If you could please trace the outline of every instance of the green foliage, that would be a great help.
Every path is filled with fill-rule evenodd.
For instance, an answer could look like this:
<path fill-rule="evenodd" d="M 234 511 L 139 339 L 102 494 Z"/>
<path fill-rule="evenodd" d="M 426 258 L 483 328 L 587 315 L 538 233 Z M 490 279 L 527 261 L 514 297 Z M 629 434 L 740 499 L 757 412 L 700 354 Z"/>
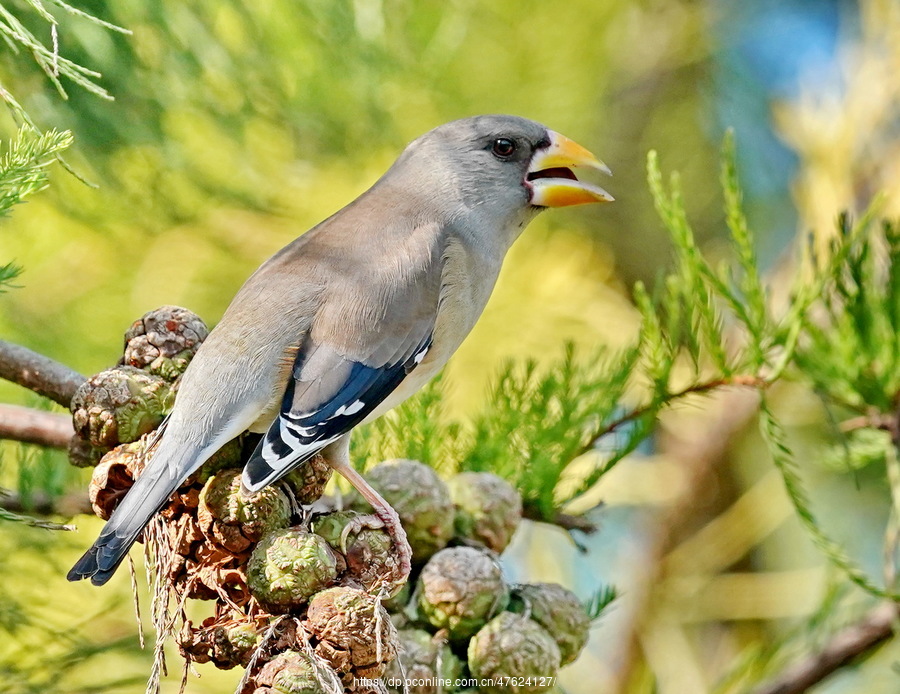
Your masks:
<path fill-rule="evenodd" d="M 353 458 L 374 465 L 386 459 L 403 458 L 423 461 L 439 470 L 453 470 L 461 453 L 462 438 L 459 423 L 448 421 L 445 413 L 444 400 L 446 383 L 441 373 L 422 389 L 416 396 L 366 427 L 358 430 L 351 439 Z"/>
<path fill-rule="evenodd" d="M 721 179 L 725 198 L 725 214 L 738 269 L 715 272 L 699 252 L 685 212 L 676 174 L 665 188 L 655 152 L 648 156 L 648 178 L 656 207 L 674 243 L 677 269 L 667 280 L 657 304 L 652 305 L 643 291 L 637 291 L 637 303 L 644 319 L 644 347 L 646 370 L 653 387 L 647 411 L 657 412 L 680 394 L 670 389 L 670 374 L 681 352 L 686 354 L 695 366 L 695 375 L 679 393 L 704 392 L 723 385 L 742 384 L 765 388 L 782 378 L 790 366 L 792 377 L 811 381 L 826 398 L 835 398 L 869 408 L 883 406 L 898 399 L 896 332 L 892 332 L 891 315 L 897 315 L 897 297 L 891 293 L 900 282 L 893 279 L 893 255 L 898 244 L 891 225 L 884 226 L 889 261 L 882 281 L 871 284 L 876 274 L 870 244 L 882 242 L 868 235 L 875 207 L 854 224 L 842 216 L 828 256 L 797 274 L 789 304 L 780 317 L 771 316 L 755 254 L 753 235 L 740 208 L 741 193 L 736 170 L 733 137 L 729 132 L 723 146 Z M 823 529 L 816 517 L 786 436 L 764 398 L 760 414 L 761 430 L 773 461 L 781 473 L 797 515 L 814 542 L 849 579 L 873 595 L 884 597 L 890 593 L 877 585 Z M 830 319 L 820 323 L 814 316 L 817 304 L 822 302 Z M 667 317 L 665 325 L 655 315 L 660 308 Z M 730 309 L 724 316 L 718 306 Z M 702 378 L 700 365 L 707 365 Z"/>
<path fill-rule="evenodd" d="M 562 483 L 568 468 L 574 459 L 589 449 L 619 405 L 637 356 L 636 348 L 613 354 L 604 347 L 585 357 L 579 358 L 570 345 L 562 357 L 542 370 L 533 362 L 506 364 L 494 379 L 483 410 L 466 423 L 448 421 L 442 405 L 446 383 L 438 379 L 409 401 L 356 434 L 353 439 L 354 457 L 372 464 L 391 457 L 414 458 L 448 471 L 490 471 L 507 479 L 519 489 L 526 505 L 536 510 L 540 518 L 551 520 L 564 504 L 591 486 L 588 482 L 576 490 Z M 601 473 L 594 470 L 588 480 L 597 480 Z"/>
<path fill-rule="evenodd" d="M 891 436 L 888 432 L 870 428 L 861 428 L 849 432 L 845 437 L 826 448 L 821 457 L 821 464 L 829 469 L 839 473 L 843 472 L 860 470 L 871 466 L 883 466 L 886 462 L 886 454 L 892 446 Z"/>
<path fill-rule="evenodd" d="M 596 622 L 604 616 L 611 605 L 619 596 L 616 588 L 612 585 L 604 585 L 597 589 L 584 605 L 586 612 L 591 620 Z"/>
<path fill-rule="evenodd" d="M 0 159 L 0 216 L 6 216 L 12 207 L 32 195 L 46 188 L 48 176 L 47 169 L 72 142 L 72 133 L 52 130 L 45 133 L 39 133 L 28 125 L 24 125 L 20 129 L 16 138 L 10 143 Z M 0 286 L 17 274 L 12 264 L 0 269 Z"/>
<path fill-rule="evenodd" d="M 853 245 L 844 264 L 819 302 L 820 315 L 806 327 L 797 357 L 797 364 L 816 389 L 832 402 L 859 413 L 872 411 L 889 412 L 896 407 L 900 390 L 900 230 L 894 222 L 884 222 L 880 234 L 869 234 Z M 845 236 L 851 233 L 849 217 L 843 216 L 839 221 L 840 232 Z"/>
<path fill-rule="evenodd" d="M 842 571 L 847 578 L 867 592 L 875 596 L 897 598 L 875 584 L 838 543 L 828 536 L 816 519 L 808 494 L 802 482 L 797 463 L 786 441 L 784 430 L 773 415 L 765 399 L 761 408 L 760 426 L 774 463 L 782 475 L 786 489 L 799 519 L 809 533 L 812 540 L 834 565 Z"/>
<path fill-rule="evenodd" d="M 525 504 L 537 507 L 541 518 L 551 520 L 560 507 L 576 495 L 562 490 L 560 484 L 570 463 L 589 448 L 618 407 L 637 357 L 636 348 L 613 354 L 604 348 L 579 359 L 570 345 L 563 357 L 541 372 L 532 361 L 523 364 L 507 363 L 495 380 L 484 410 L 473 419 L 469 448 L 459 461 L 461 470 L 490 471 L 509 480 L 521 491 Z"/>
<path fill-rule="evenodd" d="M 22 273 L 22 267 L 13 262 L 10 262 L 4 265 L 0 265 L 0 294 L 4 293 L 7 289 L 15 287 L 14 281 Z"/>
<path fill-rule="evenodd" d="M 40 0 L 26 0 L 27 7 L 42 20 L 50 25 L 51 45 L 47 46 L 30 30 L 19 16 L 10 9 L 9 3 L 0 3 L 0 34 L 9 49 L 18 55 L 20 49 L 25 49 L 55 87 L 60 96 L 67 100 L 68 95 L 61 81 L 61 77 L 66 78 L 78 86 L 95 95 L 105 99 L 112 99 L 110 95 L 96 80 L 101 77 L 100 73 L 85 67 L 60 55 L 59 50 L 58 21 Z M 114 31 L 129 33 L 126 29 L 111 24 L 58 0 L 51 0 L 52 4 L 69 13 Z M 21 117 L 25 112 L 5 91 L 3 95 L 7 102 Z"/>
<path fill-rule="evenodd" d="M 13 522 L 51 530 L 71 530 L 74 526 L 64 525 L 27 515 L 37 513 L 36 507 L 42 502 L 51 504 L 63 495 L 74 479 L 79 479 L 80 475 L 68 462 L 67 457 L 62 451 L 10 442 L 0 442 L 0 478 L 16 491 L 10 491 L 0 485 L 0 526 L 4 522 Z M 27 514 L 13 512 L 3 508 L 5 500 L 15 498 L 15 510 L 23 509 Z"/>

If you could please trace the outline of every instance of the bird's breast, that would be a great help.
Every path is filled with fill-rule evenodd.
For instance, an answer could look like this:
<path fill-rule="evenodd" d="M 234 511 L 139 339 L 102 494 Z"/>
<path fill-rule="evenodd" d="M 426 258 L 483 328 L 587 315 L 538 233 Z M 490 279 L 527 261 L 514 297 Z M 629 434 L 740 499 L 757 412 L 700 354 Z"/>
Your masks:
<path fill-rule="evenodd" d="M 400 404 L 417 392 L 442 369 L 470 332 L 480 316 L 490 296 L 499 273 L 501 263 L 471 252 L 462 242 L 451 240 L 444 251 L 441 279 L 441 287 L 431 347 L 422 361 L 399 385 L 366 419 L 364 423 L 371 421 Z"/>

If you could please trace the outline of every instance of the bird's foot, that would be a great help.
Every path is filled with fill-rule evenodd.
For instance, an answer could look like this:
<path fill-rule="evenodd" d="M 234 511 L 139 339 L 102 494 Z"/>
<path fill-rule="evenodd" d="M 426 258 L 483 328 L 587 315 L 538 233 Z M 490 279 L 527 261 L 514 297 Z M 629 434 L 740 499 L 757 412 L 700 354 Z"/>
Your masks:
<path fill-rule="evenodd" d="M 374 508 L 372 514 L 359 516 L 355 518 L 343 529 L 341 537 L 341 547 L 346 551 L 347 538 L 351 535 L 359 532 L 364 529 L 383 530 L 388 534 L 392 542 L 392 553 L 395 561 L 389 563 L 392 568 L 384 577 L 385 586 L 389 595 L 395 595 L 408 579 L 411 569 L 411 549 L 404 529 L 401 524 L 399 516 L 391 507 L 387 506 Z"/>
<path fill-rule="evenodd" d="M 361 515 L 355 517 L 346 524 L 342 531 L 340 538 L 340 545 L 342 552 L 347 553 L 347 544 L 350 534 L 355 535 L 364 529 L 378 530 L 386 527 L 385 523 L 375 514 Z"/>
<path fill-rule="evenodd" d="M 393 595 L 401 589 L 408 579 L 411 569 L 412 552 L 404 529 L 397 513 L 390 505 L 349 463 L 348 451 L 349 439 L 344 437 L 324 450 L 323 455 L 328 463 L 352 485 L 373 508 L 373 515 L 358 517 L 347 526 L 342 533 L 341 544 L 345 548 L 347 536 L 366 527 L 378 529 L 382 527 L 392 540 L 392 551 L 395 560 L 384 578 L 385 586 L 389 595 Z"/>

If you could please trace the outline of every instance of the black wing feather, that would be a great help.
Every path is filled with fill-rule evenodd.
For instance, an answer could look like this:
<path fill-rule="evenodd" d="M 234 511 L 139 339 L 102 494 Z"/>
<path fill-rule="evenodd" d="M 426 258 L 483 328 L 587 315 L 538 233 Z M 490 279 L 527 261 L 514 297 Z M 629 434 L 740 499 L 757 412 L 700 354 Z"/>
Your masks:
<path fill-rule="evenodd" d="M 251 491 L 256 491 L 274 482 L 358 425 L 380 404 L 386 399 L 418 364 L 431 345 L 432 337 L 430 333 L 418 346 L 408 358 L 382 366 L 369 366 L 360 362 L 353 362 L 348 376 L 331 399 L 311 411 L 299 413 L 293 411 L 297 381 L 295 377 L 290 380 L 283 399 L 280 414 L 259 443 L 244 470 L 244 486 Z M 293 372 L 296 377 L 300 373 L 306 354 L 302 351 L 297 355 Z"/>

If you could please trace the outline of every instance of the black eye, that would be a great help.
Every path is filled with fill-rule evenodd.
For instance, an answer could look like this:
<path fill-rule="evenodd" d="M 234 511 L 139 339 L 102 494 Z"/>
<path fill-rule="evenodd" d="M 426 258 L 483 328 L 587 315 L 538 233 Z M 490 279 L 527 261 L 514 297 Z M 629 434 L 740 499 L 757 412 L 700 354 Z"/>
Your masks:
<path fill-rule="evenodd" d="M 498 138 L 493 142 L 491 150 L 494 155 L 500 158 L 508 158 L 516 151 L 516 144 L 513 140 L 506 138 Z"/>

